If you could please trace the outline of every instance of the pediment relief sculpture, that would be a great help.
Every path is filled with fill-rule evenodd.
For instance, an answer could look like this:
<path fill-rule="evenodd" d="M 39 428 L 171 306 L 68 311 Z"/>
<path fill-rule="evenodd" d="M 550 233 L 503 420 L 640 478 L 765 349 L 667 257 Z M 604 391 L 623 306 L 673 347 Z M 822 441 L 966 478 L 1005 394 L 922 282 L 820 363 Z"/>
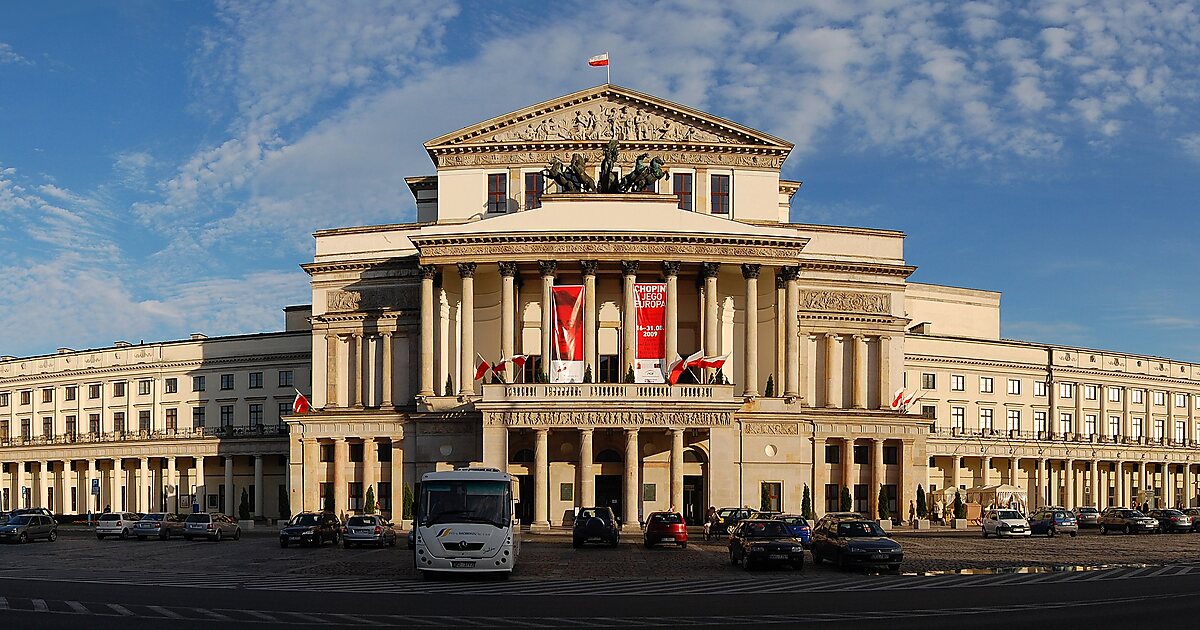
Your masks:
<path fill-rule="evenodd" d="M 734 144 L 758 143 L 747 137 L 734 137 L 727 132 L 675 119 L 660 112 L 631 103 L 602 102 L 585 104 L 574 108 L 558 111 L 540 118 L 511 124 L 491 133 L 470 140 L 474 142 L 493 142 L 498 143 L 564 141 L 651 141 L 691 143 Z"/>

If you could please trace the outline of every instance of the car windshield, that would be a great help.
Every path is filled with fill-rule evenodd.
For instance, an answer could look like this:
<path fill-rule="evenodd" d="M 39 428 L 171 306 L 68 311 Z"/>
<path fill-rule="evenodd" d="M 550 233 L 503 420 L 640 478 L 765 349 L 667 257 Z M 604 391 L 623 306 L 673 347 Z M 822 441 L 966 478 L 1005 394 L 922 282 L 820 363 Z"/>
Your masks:
<path fill-rule="evenodd" d="M 1055 512 L 1052 516 L 1056 519 L 1066 519 L 1074 517 L 1072 514 L 1065 512 Z"/>
<path fill-rule="evenodd" d="M 781 522 L 773 521 L 760 522 L 758 521 L 748 521 L 742 530 L 744 536 L 748 538 L 766 538 L 789 537 L 789 533 Z"/>
<path fill-rule="evenodd" d="M 679 514 L 673 513 L 667 513 L 663 514 L 658 514 L 651 517 L 650 523 L 665 524 L 679 524 L 683 522 L 682 518 Z"/>
<path fill-rule="evenodd" d="M 808 524 L 806 520 L 800 517 L 783 517 L 779 520 L 787 525 L 794 526 L 805 526 Z"/>
<path fill-rule="evenodd" d="M 1130 510 L 1123 513 L 1122 515 L 1129 518 L 1137 518 L 1146 517 L 1143 513 L 1137 510 Z"/>
<path fill-rule="evenodd" d="M 485 523 L 501 528 L 508 526 L 512 519 L 511 512 L 512 485 L 507 481 L 493 480 L 482 481 L 468 480 L 437 480 L 423 483 L 421 489 L 421 505 L 418 517 L 422 526 L 430 526 L 440 523 Z"/>
<path fill-rule="evenodd" d="M 367 516 L 353 516 L 348 521 L 347 526 L 376 526 L 375 517 Z"/>
<path fill-rule="evenodd" d="M 608 522 L 610 514 L 607 510 L 581 509 L 577 518 L 582 519 L 598 518 Z"/>
<path fill-rule="evenodd" d="M 114 521 L 121 520 L 121 515 L 114 513 L 106 513 L 100 515 L 98 519 L 100 521 Z"/>
<path fill-rule="evenodd" d="M 727 518 L 732 517 L 736 515 L 739 510 L 731 508 L 726 508 L 718 511 L 718 515 L 723 518 Z"/>
<path fill-rule="evenodd" d="M 157 521 L 165 519 L 166 514 L 147 514 L 140 520 L 149 521 Z"/>
<path fill-rule="evenodd" d="M 186 522 L 191 523 L 207 523 L 212 521 L 210 514 L 192 514 L 187 517 Z"/>
<path fill-rule="evenodd" d="M 31 515 L 20 515 L 11 517 L 8 523 L 14 525 L 24 525 L 29 524 L 34 517 Z"/>
<path fill-rule="evenodd" d="M 318 523 L 318 517 L 314 514 L 302 514 L 293 517 L 289 523 L 292 526 L 316 526 Z"/>
<path fill-rule="evenodd" d="M 837 535 L 840 537 L 882 537 L 886 535 L 878 525 L 868 521 L 859 521 L 857 522 L 843 522 L 837 524 Z"/>
<path fill-rule="evenodd" d="M 1079 511 L 1081 514 L 1084 513 L 1096 513 L 1099 511 L 1095 508 L 1086 507 L 1084 508 L 1080 508 Z"/>
<path fill-rule="evenodd" d="M 1022 519 L 1020 513 L 1014 510 L 1003 510 L 996 513 L 998 518 L 1002 520 L 1017 519 Z"/>

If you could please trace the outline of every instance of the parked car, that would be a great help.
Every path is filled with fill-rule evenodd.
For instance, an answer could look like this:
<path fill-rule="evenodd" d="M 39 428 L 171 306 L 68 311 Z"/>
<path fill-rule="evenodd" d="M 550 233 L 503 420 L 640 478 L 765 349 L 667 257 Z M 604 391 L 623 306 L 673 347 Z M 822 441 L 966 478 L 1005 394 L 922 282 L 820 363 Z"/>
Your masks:
<path fill-rule="evenodd" d="M 864 514 L 857 512 L 830 512 L 823 515 L 817 522 L 816 527 L 840 520 L 870 520 Z"/>
<path fill-rule="evenodd" d="M 122 540 L 128 538 L 134 525 L 140 520 L 141 515 L 133 512 L 109 512 L 98 515 L 95 532 L 97 539 L 101 540 L 108 536 L 116 536 Z"/>
<path fill-rule="evenodd" d="M 303 512 L 294 516 L 280 531 L 280 547 L 286 547 L 292 543 L 305 546 L 314 544 L 320 546 L 329 540 L 336 546 L 340 540 L 341 528 L 341 522 L 336 514 L 327 513 Z"/>
<path fill-rule="evenodd" d="M 999 537 L 1007 536 L 1014 537 L 1025 537 L 1030 535 L 1030 524 L 1017 510 L 1009 509 L 989 509 L 982 518 L 982 535 L 985 539 L 991 535 Z"/>
<path fill-rule="evenodd" d="M 46 516 L 53 519 L 54 517 L 53 513 L 48 509 L 43 507 L 38 507 L 36 508 L 25 508 L 15 509 L 8 513 L 8 518 L 26 514 L 36 514 Z"/>
<path fill-rule="evenodd" d="M 235 540 L 240 540 L 241 530 L 235 519 L 224 514 L 218 513 L 194 513 L 187 516 L 183 535 L 186 540 L 191 540 L 196 537 L 206 537 L 212 541 L 219 542 L 228 536 Z"/>
<path fill-rule="evenodd" d="M 814 563 L 819 564 L 825 559 L 829 559 L 842 568 L 853 565 L 868 566 L 884 566 L 893 571 L 899 570 L 904 557 L 901 545 L 887 535 L 876 522 L 868 520 L 842 519 L 823 519 L 813 531 L 812 547 L 811 551 Z"/>
<path fill-rule="evenodd" d="M 5 525 L 0 526 L 0 541 L 15 541 L 19 543 L 25 543 L 33 541 L 39 538 L 44 538 L 51 543 L 57 539 L 57 522 L 52 517 L 39 514 L 22 514 L 10 518 Z"/>
<path fill-rule="evenodd" d="M 184 534 L 185 524 L 179 515 L 171 513 L 154 513 L 145 515 L 134 524 L 133 532 L 140 541 L 152 536 L 164 540 L 168 540 L 173 536 L 180 536 Z"/>
<path fill-rule="evenodd" d="M 1179 510 L 1173 509 L 1159 509 L 1150 511 L 1148 516 L 1157 520 L 1158 524 L 1157 533 L 1163 533 L 1188 532 L 1192 530 L 1193 522 L 1193 518 Z"/>
<path fill-rule="evenodd" d="M 808 520 L 798 515 L 782 515 L 776 519 L 782 522 L 792 536 L 800 540 L 802 544 L 805 548 L 809 548 L 811 544 L 811 536 L 812 528 Z"/>
<path fill-rule="evenodd" d="M 1078 535 L 1079 523 L 1074 513 L 1064 510 L 1049 508 L 1043 508 L 1034 512 L 1028 519 L 1031 534 L 1045 535 L 1053 537 L 1059 534 L 1067 534 L 1074 538 Z"/>
<path fill-rule="evenodd" d="M 361 545 L 370 544 L 379 547 L 396 545 L 396 533 L 391 523 L 381 516 L 375 515 L 350 516 L 342 532 L 344 547 L 349 548 L 356 544 Z"/>
<path fill-rule="evenodd" d="M 726 507 L 718 510 L 716 522 L 710 527 L 708 533 L 709 537 L 719 536 L 728 534 L 733 525 L 740 521 L 751 517 L 754 511 L 749 508 Z"/>
<path fill-rule="evenodd" d="M 1148 517 L 1136 509 L 1111 507 L 1106 509 L 1102 514 L 1100 521 L 1100 528 L 1101 534 L 1106 534 L 1110 531 L 1120 531 L 1128 534 L 1138 532 L 1152 532 L 1157 530 L 1158 524 L 1156 519 Z"/>
<path fill-rule="evenodd" d="M 574 519 L 572 541 L 573 547 L 578 548 L 589 542 L 600 542 L 616 548 L 619 543 L 619 531 L 620 527 L 611 509 L 607 507 L 597 507 L 595 508 L 581 508 Z"/>
<path fill-rule="evenodd" d="M 660 543 L 673 543 L 682 548 L 687 548 L 688 536 L 686 529 L 686 523 L 679 512 L 653 512 L 647 516 L 644 537 L 644 545 L 648 548 Z"/>
<path fill-rule="evenodd" d="M 1192 517 L 1192 532 L 1200 531 L 1200 508 L 1188 508 L 1183 510 L 1184 514 Z"/>
<path fill-rule="evenodd" d="M 798 569 L 803 569 L 804 559 L 804 547 L 799 539 L 793 536 L 783 521 L 763 519 L 748 519 L 739 522 L 731 533 L 728 544 L 730 561 L 733 566 L 743 565 L 747 571 L 761 564 L 779 563 L 788 564 Z"/>
<path fill-rule="evenodd" d="M 1085 506 L 1078 507 L 1073 511 L 1079 528 L 1090 527 L 1099 527 L 1100 521 L 1100 512 L 1096 507 Z"/>

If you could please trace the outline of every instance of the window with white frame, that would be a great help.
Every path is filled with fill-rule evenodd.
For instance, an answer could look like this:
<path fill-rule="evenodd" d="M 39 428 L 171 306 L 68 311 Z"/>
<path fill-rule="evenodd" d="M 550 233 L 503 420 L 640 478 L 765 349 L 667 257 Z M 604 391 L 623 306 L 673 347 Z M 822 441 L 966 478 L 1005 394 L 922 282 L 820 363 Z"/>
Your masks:
<path fill-rule="evenodd" d="M 1114 437 L 1120 436 L 1121 431 L 1121 420 L 1120 416 L 1108 416 L 1108 435 Z"/>
<path fill-rule="evenodd" d="M 1175 421 L 1175 436 L 1174 438 L 1176 441 L 1181 443 L 1186 441 L 1186 422 L 1182 421 Z"/>
<path fill-rule="evenodd" d="M 1034 396 L 1043 397 L 1047 395 L 1047 384 L 1043 381 L 1034 381 Z"/>
<path fill-rule="evenodd" d="M 1085 419 L 1084 434 L 1090 436 L 1096 435 L 1097 429 L 1097 416 L 1093 414 L 1086 414 Z"/>
<path fill-rule="evenodd" d="M 1014 409 L 1009 409 L 1007 412 L 1007 427 L 1009 431 L 1020 431 L 1021 427 L 1021 414 L 1020 410 Z"/>
<path fill-rule="evenodd" d="M 951 420 L 952 428 L 958 431 L 962 431 L 965 430 L 965 407 L 951 407 Z"/>
<path fill-rule="evenodd" d="M 1165 399 L 1165 391 L 1153 391 L 1153 404 L 1157 406 L 1161 406 L 1166 404 Z"/>
<path fill-rule="evenodd" d="M 1059 389 L 1060 393 L 1059 394 L 1060 398 L 1069 399 L 1074 397 L 1075 387 L 1075 383 L 1059 383 Z"/>
<path fill-rule="evenodd" d="M 1085 400 L 1097 400 L 1098 396 L 1098 387 L 1095 385 L 1088 384 L 1084 386 Z"/>
<path fill-rule="evenodd" d="M 1060 415 L 1060 433 L 1065 434 L 1074 432 L 1073 421 L 1073 417 L 1071 413 L 1063 412 Z"/>
<path fill-rule="evenodd" d="M 1047 412 L 1043 411 L 1033 411 L 1034 426 L 1034 430 L 1039 433 L 1044 434 L 1048 431 L 1047 422 Z"/>
<path fill-rule="evenodd" d="M 1182 393 L 1175 393 L 1175 408 L 1186 408 L 1186 395 Z"/>
<path fill-rule="evenodd" d="M 1143 404 L 1145 394 L 1145 390 L 1137 389 L 1131 389 L 1130 392 L 1130 399 L 1131 403 L 1136 404 Z"/>
<path fill-rule="evenodd" d="M 1142 417 L 1133 417 L 1131 423 L 1130 437 L 1134 439 L 1139 439 L 1143 437 L 1143 432 L 1144 422 Z"/>
<path fill-rule="evenodd" d="M 1121 402 L 1121 394 L 1122 390 L 1118 387 L 1107 387 L 1107 398 L 1109 402 Z"/>
<path fill-rule="evenodd" d="M 980 408 L 980 429 L 985 432 L 994 430 L 994 410 L 989 408 Z"/>
<path fill-rule="evenodd" d="M 980 377 L 980 393 L 994 393 L 994 379 L 991 377 Z"/>
<path fill-rule="evenodd" d="M 1008 394 L 1013 395 L 1021 395 L 1021 381 L 1018 379 L 1008 379 L 1007 384 L 1008 390 Z"/>
<path fill-rule="evenodd" d="M 965 391 L 965 377 L 962 375 L 951 375 L 951 387 L 950 387 L 952 391 Z"/>
<path fill-rule="evenodd" d="M 1163 438 L 1164 432 L 1164 419 L 1155 419 L 1153 426 L 1153 433 L 1152 438 L 1156 440 Z"/>

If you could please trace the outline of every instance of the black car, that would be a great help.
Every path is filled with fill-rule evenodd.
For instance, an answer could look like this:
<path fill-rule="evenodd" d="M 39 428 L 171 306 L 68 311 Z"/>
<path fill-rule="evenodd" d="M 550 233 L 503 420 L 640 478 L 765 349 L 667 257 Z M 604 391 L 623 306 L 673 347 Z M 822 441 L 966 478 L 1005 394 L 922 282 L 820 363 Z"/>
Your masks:
<path fill-rule="evenodd" d="M 730 563 L 735 566 L 742 564 L 748 570 L 760 565 L 775 564 L 789 564 L 794 568 L 802 570 L 804 563 L 804 548 L 801 541 L 794 537 L 782 521 L 761 519 L 747 519 L 739 522 L 730 533 L 729 544 L 729 553 Z"/>
<path fill-rule="evenodd" d="M 594 508 L 581 508 L 574 520 L 572 541 L 573 547 L 578 548 L 589 542 L 599 542 L 614 547 L 619 545 L 619 525 L 611 509 L 607 507 L 596 507 Z"/>
<path fill-rule="evenodd" d="M 811 545 L 814 564 L 818 564 L 827 558 L 842 568 L 853 565 L 868 566 L 884 566 L 893 571 L 899 570 L 903 557 L 901 545 L 887 536 L 877 523 L 868 520 L 844 519 L 842 520 L 827 520 L 820 523 L 814 531 Z"/>
<path fill-rule="evenodd" d="M 715 520 L 706 532 L 706 540 L 711 537 L 722 535 L 729 533 L 738 522 L 749 518 L 753 515 L 753 511 L 749 508 L 726 507 L 718 510 Z"/>
<path fill-rule="evenodd" d="M 336 546 L 340 539 L 342 523 L 335 513 L 325 513 L 305 512 L 296 515 L 280 531 L 280 546 L 285 547 L 293 543 L 303 546 L 312 545 L 322 546 L 327 541 L 331 542 Z"/>

